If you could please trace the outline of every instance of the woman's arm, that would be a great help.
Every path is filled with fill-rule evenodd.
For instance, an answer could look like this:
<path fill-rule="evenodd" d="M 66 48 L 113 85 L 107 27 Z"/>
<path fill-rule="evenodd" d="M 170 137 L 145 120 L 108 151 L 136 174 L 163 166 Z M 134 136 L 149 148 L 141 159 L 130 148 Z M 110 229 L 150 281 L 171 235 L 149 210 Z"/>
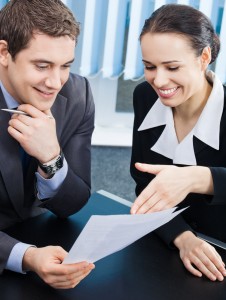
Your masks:
<path fill-rule="evenodd" d="M 209 168 L 198 166 L 180 167 L 165 165 L 155 165 L 141 164 L 137 163 L 136 168 L 140 171 L 150 173 L 156 175 L 156 176 L 139 195 L 135 201 L 131 209 L 131 214 L 140 213 L 148 213 L 165 209 L 175 206 L 185 199 L 186 196 L 190 193 L 213 194 L 213 181 L 211 172 Z"/>

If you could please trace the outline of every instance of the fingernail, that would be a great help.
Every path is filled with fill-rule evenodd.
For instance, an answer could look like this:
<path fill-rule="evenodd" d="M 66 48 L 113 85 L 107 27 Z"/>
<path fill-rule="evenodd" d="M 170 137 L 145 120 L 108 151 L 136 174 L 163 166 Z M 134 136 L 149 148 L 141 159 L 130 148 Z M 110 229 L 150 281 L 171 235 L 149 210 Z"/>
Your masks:
<path fill-rule="evenodd" d="M 221 274 L 218 278 L 219 281 L 223 281 L 224 279 L 224 278 Z"/>
<path fill-rule="evenodd" d="M 135 214 L 136 212 L 136 207 L 134 205 L 131 209 L 131 214 Z"/>

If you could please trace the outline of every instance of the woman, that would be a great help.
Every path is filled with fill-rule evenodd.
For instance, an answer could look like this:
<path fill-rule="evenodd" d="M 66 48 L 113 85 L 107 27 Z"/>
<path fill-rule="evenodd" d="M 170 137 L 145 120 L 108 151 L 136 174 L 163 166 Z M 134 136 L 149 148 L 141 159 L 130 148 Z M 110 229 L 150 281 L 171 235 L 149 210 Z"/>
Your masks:
<path fill-rule="evenodd" d="M 132 206 L 131 213 L 148 213 L 172 207 L 178 204 L 181 208 L 190 205 L 182 214 L 156 231 L 165 241 L 168 245 L 179 248 L 180 256 L 186 268 L 194 275 L 200 277 L 204 274 L 212 281 L 218 280 L 222 281 L 226 275 L 225 265 L 217 251 L 211 245 L 197 237 L 195 232 L 201 232 L 226 242 L 226 114 L 225 109 L 226 89 L 214 73 L 206 69 L 216 58 L 220 48 L 220 42 L 208 18 L 198 10 L 186 5 L 169 4 L 161 7 L 145 22 L 140 38 L 146 81 L 137 86 L 134 92 L 134 109 L 135 113 L 131 167 L 131 174 L 136 182 L 136 194 L 139 195 Z"/>

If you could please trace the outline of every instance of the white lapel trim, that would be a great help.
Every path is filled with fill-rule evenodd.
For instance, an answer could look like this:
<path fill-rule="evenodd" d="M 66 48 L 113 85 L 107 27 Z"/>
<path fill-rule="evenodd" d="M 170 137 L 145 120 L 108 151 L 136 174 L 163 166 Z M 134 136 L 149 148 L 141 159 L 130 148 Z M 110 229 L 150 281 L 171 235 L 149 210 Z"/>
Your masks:
<path fill-rule="evenodd" d="M 141 125 L 137 130 L 140 131 L 159 126 L 166 125 L 166 126 L 161 135 L 151 150 L 160 154 L 173 160 L 173 163 L 177 164 L 192 165 L 197 165 L 194 149 L 193 140 L 193 136 L 195 136 L 206 144 L 219 151 L 220 124 L 224 103 L 224 92 L 222 84 L 216 75 L 211 71 L 207 71 L 206 74 L 209 80 L 213 81 L 213 88 L 206 105 L 203 110 L 197 123 L 191 132 L 185 137 L 181 143 L 178 142 L 175 130 L 172 109 L 163 105 L 159 98 L 157 100 L 149 111 Z"/>

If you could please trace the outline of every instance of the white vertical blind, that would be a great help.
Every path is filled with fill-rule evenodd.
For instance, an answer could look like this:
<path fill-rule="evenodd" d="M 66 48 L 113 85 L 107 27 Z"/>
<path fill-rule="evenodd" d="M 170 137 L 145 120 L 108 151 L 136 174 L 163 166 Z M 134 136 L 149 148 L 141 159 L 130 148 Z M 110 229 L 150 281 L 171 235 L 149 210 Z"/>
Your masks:
<path fill-rule="evenodd" d="M 155 0 L 154 3 L 155 3 L 154 7 L 154 11 L 155 10 L 162 6 L 163 5 L 167 4 L 167 1 L 165 0 Z"/>
<path fill-rule="evenodd" d="M 204 14 L 210 18 L 211 18 L 212 10 L 214 1 L 212 0 L 207 0 L 209 1 L 204 0 L 200 0 L 199 10 L 203 12 Z"/>
<path fill-rule="evenodd" d="M 86 1 L 76 0 L 66 0 L 65 3 L 73 13 L 77 21 L 80 22 L 80 34 L 78 37 L 78 42 L 76 46 L 75 53 L 75 59 L 71 67 L 71 71 L 74 73 L 80 73 L 81 58 L 82 52 L 82 46 L 84 27 L 85 12 L 86 6 Z"/>
<path fill-rule="evenodd" d="M 190 3 L 190 1 L 188 0 L 178 0 L 177 3 L 180 4 L 189 5 Z"/>
<path fill-rule="evenodd" d="M 103 8 L 105 7 L 106 1 L 104 0 L 87 0 L 86 3 L 85 17 L 83 25 L 83 36 L 82 51 L 80 71 L 81 75 L 88 76 L 97 73 L 99 69 L 99 60 L 100 46 L 101 42 L 104 38 L 104 29 L 102 23 L 104 16 L 102 15 L 104 12 Z"/>
<path fill-rule="evenodd" d="M 130 23 L 129 28 L 127 48 L 125 65 L 124 74 L 124 80 L 138 78 L 143 75 L 143 64 L 141 58 L 141 54 L 139 38 L 140 33 L 144 23 L 144 20 L 150 16 L 152 12 L 150 0 L 142 0 L 144 1 L 136 0 L 131 0 L 131 6 Z"/>
<path fill-rule="evenodd" d="M 226 44 L 225 40 L 226 36 L 226 2 L 225 0 L 224 7 L 224 8 L 222 20 L 220 34 L 221 45 L 221 49 L 218 57 L 216 63 L 215 71 L 218 75 L 220 78 L 222 82 L 226 83 Z"/>
<path fill-rule="evenodd" d="M 103 77 L 113 77 L 119 75 L 123 69 L 122 60 L 123 56 L 123 52 L 125 29 L 126 24 L 127 8 L 128 0 L 109 0 L 106 31 L 104 51 L 102 73 L 103 71 Z"/>

